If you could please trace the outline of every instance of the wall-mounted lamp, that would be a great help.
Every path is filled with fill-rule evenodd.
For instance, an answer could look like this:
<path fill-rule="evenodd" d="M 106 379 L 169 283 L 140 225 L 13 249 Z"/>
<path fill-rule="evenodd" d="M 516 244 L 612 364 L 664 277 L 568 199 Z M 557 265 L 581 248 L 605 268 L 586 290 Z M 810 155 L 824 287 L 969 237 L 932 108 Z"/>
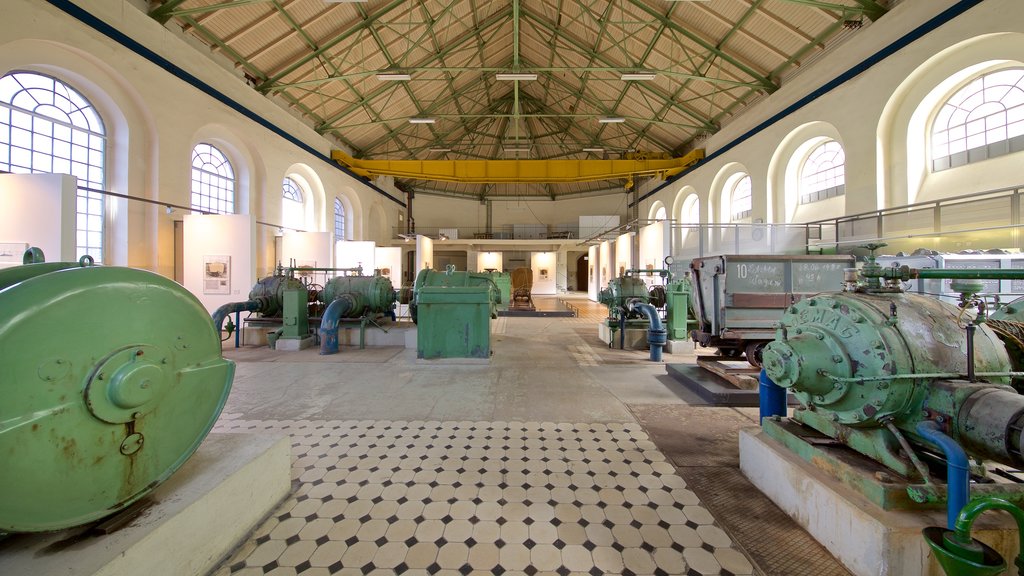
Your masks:
<path fill-rule="evenodd" d="M 174 212 L 174 208 L 173 207 L 168 205 L 169 206 L 165 206 L 165 208 L 166 214 L 170 215 L 171 214 Z"/>
<path fill-rule="evenodd" d="M 449 238 L 446 234 L 442 233 L 439 233 L 438 238 L 439 240 L 444 241 L 448 240 Z"/>

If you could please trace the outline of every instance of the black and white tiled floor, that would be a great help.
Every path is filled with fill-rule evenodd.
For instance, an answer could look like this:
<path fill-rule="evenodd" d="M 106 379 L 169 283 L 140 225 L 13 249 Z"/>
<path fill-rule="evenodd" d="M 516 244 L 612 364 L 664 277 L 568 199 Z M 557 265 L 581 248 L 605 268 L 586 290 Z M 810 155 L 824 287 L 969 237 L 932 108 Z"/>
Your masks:
<path fill-rule="evenodd" d="M 295 492 L 213 576 L 421 574 L 463 575 L 506 574 L 740 575 L 753 573 L 752 567 L 638 425 L 519 422 L 359 421 L 258 421 L 224 414 L 215 432 L 283 431 L 293 438 Z"/>

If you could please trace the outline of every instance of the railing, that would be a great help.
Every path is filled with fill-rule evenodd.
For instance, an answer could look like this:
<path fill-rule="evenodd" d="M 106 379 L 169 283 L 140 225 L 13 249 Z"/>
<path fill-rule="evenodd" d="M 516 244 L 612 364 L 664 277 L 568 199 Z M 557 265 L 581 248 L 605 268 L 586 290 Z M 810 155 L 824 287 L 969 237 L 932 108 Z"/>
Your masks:
<path fill-rule="evenodd" d="M 694 258 L 722 254 L 797 254 L 818 253 L 822 251 L 812 246 L 812 239 L 816 239 L 828 234 L 828 224 L 673 224 L 671 229 L 672 237 L 672 253 L 675 260 L 688 262 Z"/>
<path fill-rule="evenodd" d="M 577 222 L 551 225 L 535 224 L 512 224 L 492 227 L 489 231 L 486 227 L 425 227 L 417 226 L 415 233 L 433 238 L 439 238 L 442 233 L 449 239 L 484 239 L 507 240 L 560 239 L 579 239 L 579 226 Z M 394 227 L 393 232 L 394 238 L 400 238 L 407 234 L 405 227 Z"/>
<path fill-rule="evenodd" d="M 886 253 L 911 252 L 921 248 L 943 252 L 956 252 L 975 249 L 1021 249 L 1021 197 L 1024 187 L 1010 187 L 1000 189 L 867 212 L 808 223 L 821 226 L 825 234 L 818 238 L 808 238 L 809 250 L 848 252 L 857 245 L 869 242 L 886 242 Z"/>
<path fill-rule="evenodd" d="M 672 224 L 672 253 L 675 260 L 689 262 L 692 258 L 725 254 L 817 254 L 850 253 L 861 244 L 883 242 L 887 244 L 885 254 L 912 253 L 921 249 L 952 253 L 974 250 L 1005 249 L 1011 250 L 1024 248 L 1024 226 L 1021 222 L 1021 203 L 1024 187 L 1005 188 L 798 224 Z"/>

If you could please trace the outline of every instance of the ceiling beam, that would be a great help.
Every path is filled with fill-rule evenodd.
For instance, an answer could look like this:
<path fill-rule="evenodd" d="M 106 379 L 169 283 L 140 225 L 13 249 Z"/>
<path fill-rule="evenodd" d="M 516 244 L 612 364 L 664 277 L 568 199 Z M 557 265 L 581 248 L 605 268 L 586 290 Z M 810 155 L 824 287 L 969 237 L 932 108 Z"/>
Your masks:
<path fill-rule="evenodd" d="M 325 42 L 319 44 L 319 48 L 303 55 L 286 64 L 256 88 L 263 93 L 273 88 L 273 84 L 285 76 L 293 72 L 305 64 L 315 59 L 336 45 L 362 31 L 372 27 L 377 21 L 404 4 L 406 0 L 392 0 L 365 18 L 343 29 Z"/>
<path fill-rule="evenodd" d="M 177 9 L 176 6 L 181 4 L 178 2 L 174 7 L 164 10 L 170 5 L 175 2 L 169 2 L 150 12 L 150 16 L 162 22 L 166 22 L 170 17 L 179 16 L 208 13 L 255 4 L 271 2 L 273 0 L 231 0 L 231 1 L 184 9 Z"/>
<path fill-rule="evenodd" d="M 685 27 L 662 14 L 641 0 L 626 0 L 662 23 L 669 29 L 681 34 L 710 52 L 744 72 L 761 85 L 761 88 L 770 93 L 775 91 L 780 87 L 762 73 L 743 63 L 728 53 L 721 50 Z"/>
<path fill-rule="evenodd" d="M 825 10 L 831 10 L 839 13 L 844 17 L 851 14 L 863 14 L 873 21 L 885 14 L 886 10 L 881 6 L 872 0 L 854 0 L 858 6 L 852 6 L 819 0 L 782 0 L 787 2 L 804 5 Z"/>

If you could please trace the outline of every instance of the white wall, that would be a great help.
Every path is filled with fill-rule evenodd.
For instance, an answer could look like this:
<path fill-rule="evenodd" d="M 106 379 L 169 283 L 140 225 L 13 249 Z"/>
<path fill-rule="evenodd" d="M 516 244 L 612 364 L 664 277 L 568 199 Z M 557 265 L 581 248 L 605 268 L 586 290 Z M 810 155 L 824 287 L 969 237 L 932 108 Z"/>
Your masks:
<path fill-rule="evenodd" d="M 533 275 L 533 285 L 530 293 L 537 295 L 551 295 L 557 293 L 557 289 L 556 278 L 557 274 L 556 265 L 556 252 L 533 252 L 531 255 L 531 267 Z"/>
<path fill-rule="evenodd" d="M 600 271 L 602 263 L 601 256 L 601 247 L 597 246 L 590 246 L 588 249 L 588 256 L 590 276 L 588 286 L 588 296 L 591 301 L 597 301 L 598 291 L 602 288 L 601 284 Z"/>
<path fill-rule="evenodd" d="M 390 280 L 394 287 L 401 287 L 402 265 L 403 260 L 401 247 L 377 247 L 375 250 L 376 269 L 381 270 L 382 275 Z M 367 272 L 371 274 L 375 271 L 371 270 Z"/>
<path fill-rule="evenodd" d="M 598 271 L 598 280 L 595 284 L 601 289 L 606 288 L 610 280 L 618 276 L 617 269 L 615 264 L 616 244 L 610 241 L 603 241 L 599 247 L 599 261 L 600 267 Z"/>
<path fill-rule="evenodd" d="M 664 260 L 671 252 L 671 227 L 667 221 L 658 221 L 640 229 L 639 240 L 639 254 L 640 260 L 636 268 L 642 269 L 659 269 L 664 268 Z M 658 276 L 642 276 L 646 284 L 650 285 L 663 283 L 663 279 Z"/>
<path fill-rule="evenodd" d="M 282 238 L 282 246 L 281 263 L 285 266 L 289 266 L 293 259 L 298 266 L 329 267 L 334 266 L 332 258 L 332 234 L 328 232 L 286 232 Z"/>
<path fill-rule="evenodd" d="M 184 287 L 195 295 L 211 313 L 223 304 L 247 300 L 248 295 L 257 278 L 254 260 L 254 248 L 255 226 L 250 215 L 185 215 L 184 220 L 184 248 L 183 261 Z M 204 287 L 204 269 L 206 258 L 224 256 L 230 257 L 230 294 L 210 294 Z"/>
<path fill-rule="evenodd" d="M 476 270 L 482 272 L 488 269 L 493 269 L 499 271 L 503 271 L 503 252 L 478 252 L 476 255 Z"/>
<path fill-rule="evenodd" d="M 625 194 L 613 194 L 586 199 L 546 200 L 492 200 L 492 225 L 494 230 L 517 224 L 550 226 L 577 223 L 580 215 L 609 214 L 601 219 L 602 224 L 612 220 L 614 224 L 602 227 L 599 231 L 619 225 L 619 216 L 625 217 Z M 413 205 L 416 225 L 423 228 L 468 227 L 484 230 L 486 226 L 486 206 L 477 200 L 425 195 L 417 195 Z"/>
<path fill-rule="evenodd" d="M 77 261 L 75 218 L 77 179 L 69 175 L 37 174 L 30 175 L 12 174 L 0 174 L 0 243 L 22 243 L 41 248 L 47 261 Z M 16 262 L 21 263 L 20 253 Z"/>
<path fill-rule="evenodd" d="M 701 223 L 729 221 L 720 211 L 720 183 L 737 162 L 753 178 L 753 221 L 778 222 L 823 219 L 905 204 L 910 201 L 960 195 L 1024 183 L 1019 170 L 1022 152 L 939 173 L 925 174 L 921 161 L 908 158 L 907 132 L 912 129 L 912 111 L 945 79 L 974 64 L 989 61 L 1024 64 L 1024 13 L 1018 0 L 986 0 L 850 80 L 694 170 L 642 202 L 639 213 L 647 213 L 657 201 L 673 207 L 675 218 L 685 198 L 695 191 L 701 204 Z M 772 116 L 952 5 L 954 0 L 902 1 L 881 19 L 857 32 L 857 36 L 836 48 L 784 83 L 782 88 L 737 116 L 704 144 L 709 156 Z M 843 143 L 846 156 L 846 196 L 800 207 L 786 199 L 785 169 L 793 151 L 808 138 L 827 135 Z"/>
<path fill-rule="evenodd" d="M 414 280 L 419 271 L 425 269 L 436 269 L 434 256 L 433 241 L 431 238 L 421 235 L 417 235 L 416 240 L 416 254 L 415 261 L 416 269 L 413 275 Z"/>
<path fill-rule="evenodd" d="M 614 261 L 614 265 L 610 266 L 608 271 L 610 275 L 609 279 L 618 277 L 623 274 L 624 270 L 636 267 L 636 263 L 632 263 L 632 244 L 635 236 L 631 233 L 626 233 L 621 235 L 615 240 Z"/>
<path fill-rule="evenodd" d="M 364 275 L 371 275 L 376 266 L 376 246 L 375 242 L 369 241 L 338 241 L 335 247 L 335 266 L 339 268 L 352 268 L 361 267 Z"/>
<path fill-rule="evenodd" d="M 108 130 L 108 188 L 115 192 L 183 205 L 189 205 L 191 147 L 202 140 L 215 144 L 229 156 L 239 181 L 237 212 L 254 216 L 256 220 L 277 224 L 281 218 L 281 182 L 287 174 L 300 174 L 310 183 L 312 207 L 310 230 L 333 230 L 333 201 L 339 196 L 347 207 L 351 238 L 363 238 L 372 210 L 378 221 L 396 222 L 400 207 L 323 160 L 297 147 L 119 44 L 94 31 L 48 3 L 31 0 L 5 0 L 0 25 L 0 75 L 12 70 L 31 70 L 55 76 L 83 93 L 100 111 Z M 129 3 L 107 0 L 75 0 L 78 5 L 326 155 L 337 145 L 316 134 L 311 128 L 246 85 L 237 72 L 224 68 Z M 160 205 L 109 199 L 106 262 L 150 269 L 170 277 L 173 273 L 173 220 L 181 217 L 181 211 L 169 216 Z M 257 227 L 255 264 L 261 275 L 272 271 L 274 227 Z"/>

